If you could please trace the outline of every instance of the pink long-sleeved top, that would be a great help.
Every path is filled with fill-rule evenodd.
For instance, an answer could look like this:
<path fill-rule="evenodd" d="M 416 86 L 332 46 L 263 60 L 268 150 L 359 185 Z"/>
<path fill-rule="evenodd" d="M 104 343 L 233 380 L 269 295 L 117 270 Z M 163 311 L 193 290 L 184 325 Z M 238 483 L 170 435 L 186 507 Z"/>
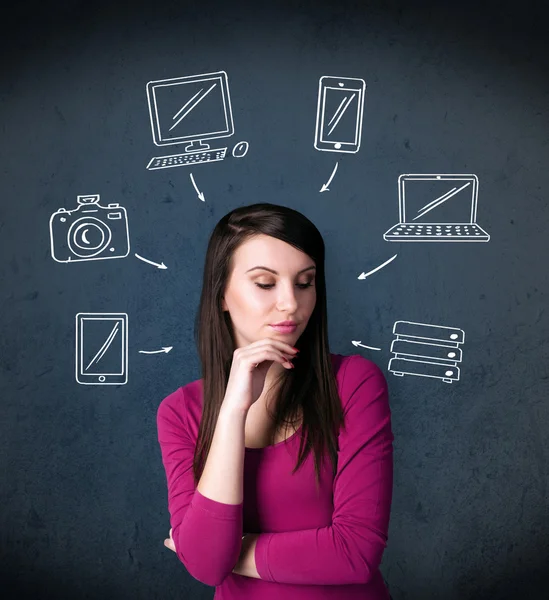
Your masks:
<path fill-rule="evenodd" d="M 207 585 L 216 587 L 214 600 L 389 600 L 389 593 L 379 568 L 387 540 L 393 485 L 393 438 L 386 380 L 380 369 L 372 362 L 359 355 L 330 354 L 344 413 L 346 429 L 339 430 L 337 471 L 334 477 L 328 453 L 322 465 L 319 496 L 316 489 L 312 452 L 297 472 L 291 475 L 298 455 L 301 427 L 288 440 L 263 448 L 246 448 L 244 463 L 244 496 L 241 504 L 228 504 L 215 501 L 201 494 L 193 484 L 192 462 L 202 411 L 202 378 L 174 391 L 162 401 L 157 412 L 158 437 L 167 480 L 170 523 L 178 558 L 194 578 Z M 234 574 L 232 570 L 239 557 L 243 532 L 260 533 L 254 555 L 260 579 Z"/>

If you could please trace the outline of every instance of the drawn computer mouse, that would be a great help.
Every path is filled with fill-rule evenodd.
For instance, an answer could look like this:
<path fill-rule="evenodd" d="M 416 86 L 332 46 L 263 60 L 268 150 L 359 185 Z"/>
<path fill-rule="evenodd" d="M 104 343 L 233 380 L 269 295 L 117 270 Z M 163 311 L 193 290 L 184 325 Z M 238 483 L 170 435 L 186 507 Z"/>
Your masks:
<path fill-rule="evenodd" d="M 246 154 L 249 148 L 249 144 L 245 141 L 241 141 L 235 145 L 232 151 L 233 158 L 234 157 L 238 157 L 236 158 L 244 157 Z"/>

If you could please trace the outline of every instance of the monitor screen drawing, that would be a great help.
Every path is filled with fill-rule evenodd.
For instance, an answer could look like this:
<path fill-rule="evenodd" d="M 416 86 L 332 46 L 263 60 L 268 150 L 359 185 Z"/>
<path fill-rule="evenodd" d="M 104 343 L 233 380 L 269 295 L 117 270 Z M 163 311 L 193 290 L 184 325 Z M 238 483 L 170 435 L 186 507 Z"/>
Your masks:
<path fill-rule="evenodd" d="M 226 72 L 221 71 L 213 73 L 153 81 L 147 83 L 147 93 L 151 125 L 154 143 L 159 146 L 195 142 L 204 147 L 201 141 L 231 136 L 234 132 L 233 119 Z"/>

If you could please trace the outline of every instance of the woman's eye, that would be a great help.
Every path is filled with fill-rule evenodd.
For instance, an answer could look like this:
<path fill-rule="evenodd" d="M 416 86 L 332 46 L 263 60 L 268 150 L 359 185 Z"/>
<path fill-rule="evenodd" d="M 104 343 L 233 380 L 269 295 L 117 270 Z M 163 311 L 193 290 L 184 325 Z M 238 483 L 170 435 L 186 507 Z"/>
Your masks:
<path fill-rule="evenodd" d="M 255 285 L 263 289 L 268 289 L 272 288 L 275 284 L 261 284 L 256 282 Z M 305 289 L 312 286 L 312 282 L 308 282 L 310 283 L 302 284 L 297 284 L 297 286 L 301 289 Z"/>

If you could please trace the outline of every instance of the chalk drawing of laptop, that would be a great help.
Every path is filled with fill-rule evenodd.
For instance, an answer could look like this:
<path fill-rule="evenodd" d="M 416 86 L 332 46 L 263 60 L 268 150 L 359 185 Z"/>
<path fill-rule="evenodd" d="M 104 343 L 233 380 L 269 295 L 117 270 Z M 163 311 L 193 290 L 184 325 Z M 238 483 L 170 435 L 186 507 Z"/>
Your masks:
<path fill-rule="evenodd" d="M 386 241 L 408 242 L 489 242 L 490 236 L 476 223 L 478 192 L 478 177 L 472 174 L 403 174 L 398 178 L 399 202 L 399 223 L 388 230 L 383 236 Z"/>

